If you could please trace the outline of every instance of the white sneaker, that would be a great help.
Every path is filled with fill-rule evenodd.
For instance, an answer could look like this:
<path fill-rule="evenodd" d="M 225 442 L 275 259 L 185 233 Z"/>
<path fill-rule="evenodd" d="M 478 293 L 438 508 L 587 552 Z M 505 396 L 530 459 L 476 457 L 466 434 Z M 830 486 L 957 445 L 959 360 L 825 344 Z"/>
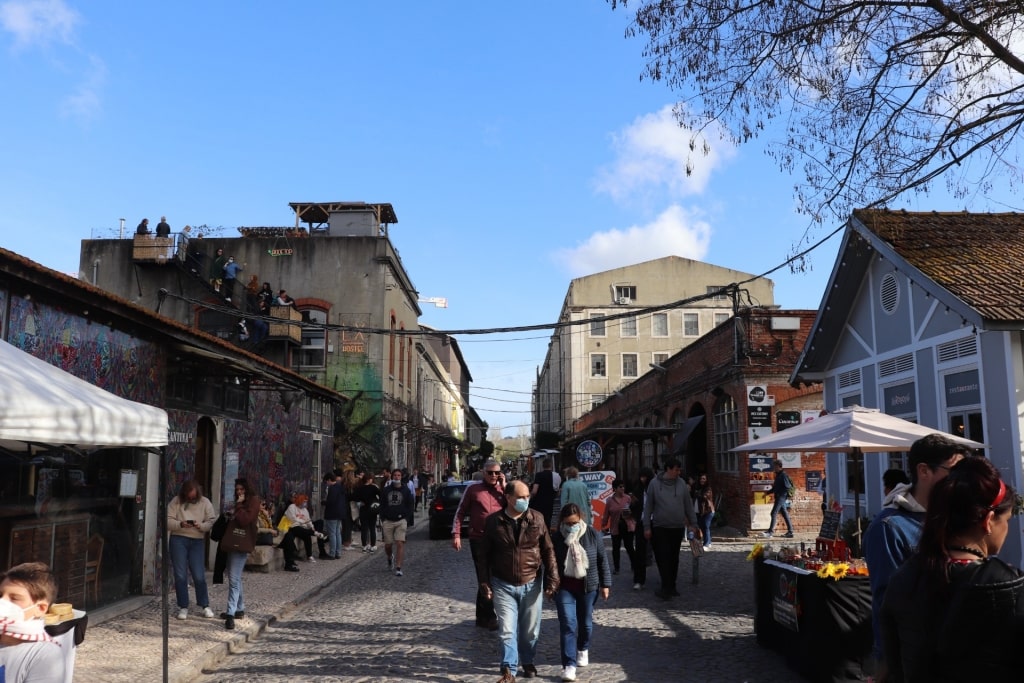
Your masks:
<path fill-rule="evenodd" d="M 372 553 L 376 552 L 378 548 L 376 547 L 378 546 L 374 545 L 369 547 L 369 552 Z"/>
<path fill-rule="evenodd" d="M 563 668 L 561 676 L 561 681 L 576 681 L 576 666 L 568 665 Z"/>
<path fill-rule="evenodd" d="M 585 650 L 581 651 L 577 651 L 577 667 L 584 667 L 588 666 L 589 662 L 589 652 Z"/>
<path fill-rule="evenodd" d="M 212 610 L 208 605 L 207 607 L 203 608 L 203 617 L 206 618 L 214 618 L 215 616 L 214 612 Z"/>
<path fill-rule="evenodd" d="M 397 577 L 401 577 L 403 576 L 403 572 L 401 568 L 397 568 L 395 571 L 395 576 Z"/>
<path fill-rule="evenodd" d="M 641 590 L 642 586 L 640 583 L 634 583 L 633 586 L 633 590 Z"/>
<path fill-rule="evenodd" d="M 316 560 L 314 556 L 310 555 L 307 559 L 308 562 L 311 563 L 316 563 Z"/>
<path fill-rule="evenodd" d="M 368 553 L 369 551 L 369 546 L 367 545 L 363 545 L 362 548 L 362 552 L 364 553 Z"/>
<path fill-rule="evenodd" d="M 188 616 L 188 608 L 180 608 L 176 616 L 180 620 L 186 620 Z"/>

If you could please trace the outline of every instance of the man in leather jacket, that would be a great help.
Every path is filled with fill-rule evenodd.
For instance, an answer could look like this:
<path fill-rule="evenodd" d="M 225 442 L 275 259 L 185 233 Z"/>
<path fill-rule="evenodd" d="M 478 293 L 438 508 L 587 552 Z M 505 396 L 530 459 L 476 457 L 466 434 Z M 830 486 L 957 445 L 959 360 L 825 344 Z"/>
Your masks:
<path fill-rule="evenodd" d="M 543 514 L 528 507 L 529 490 L 523 481 L 514 481 L 505 488 L 506 507 L 486 519 L 476 562 L 476 570 L 481 592 L 485 597 L 493 600 L 498 622 L 498 633 L 502 647 L 501 678 L 499 683 L 513 683 L 521 661 L 526 679 L 538 675 L 534 660 L 541 625 L 542 581 L 544 595 L 550 597 L 557 590 L 559 582 L 554 549 Z"/>

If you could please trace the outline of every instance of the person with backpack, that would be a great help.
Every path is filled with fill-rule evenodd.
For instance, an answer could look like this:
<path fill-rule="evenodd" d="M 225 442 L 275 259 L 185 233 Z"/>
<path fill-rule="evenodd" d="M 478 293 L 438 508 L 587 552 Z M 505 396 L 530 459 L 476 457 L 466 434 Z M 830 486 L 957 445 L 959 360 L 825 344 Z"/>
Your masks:
<path fill-rule="evenodd" d="M 794 534 L 789 512 L 791 498 L 795 495 L 795 486 L 789 476 L 783 470 L 783 463 L 779 460 L 774 460 L 775 477 L 773 481 L 772 490 L 774 498 L 769 529 L 761 535 L 765 537 L 773 537 L 774 529 L 778 514 L 781 513 L 787 527 L 786 538 L 793 538 Z"/>

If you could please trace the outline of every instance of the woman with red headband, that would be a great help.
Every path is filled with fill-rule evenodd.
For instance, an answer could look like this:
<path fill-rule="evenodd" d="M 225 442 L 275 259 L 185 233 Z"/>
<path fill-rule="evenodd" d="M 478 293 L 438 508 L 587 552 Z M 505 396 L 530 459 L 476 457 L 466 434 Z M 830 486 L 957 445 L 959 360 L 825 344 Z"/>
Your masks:
<path fill-rule="evenodd" d="M 951 468 L 949 475 L 932 489 L 922 535 L 916 554 L 893 574 L 882 607 L 881 619 L 886 671 L 875 679 L 891 682 L 1013 680 L 1019 675 L 1019 647 L 1024 641 L 1024 572 L 996 557 L 1006 539 L 1017 499 L 1015 491 L 1002 480 L 997 469 L 984 457 L 968 457 Z"/>

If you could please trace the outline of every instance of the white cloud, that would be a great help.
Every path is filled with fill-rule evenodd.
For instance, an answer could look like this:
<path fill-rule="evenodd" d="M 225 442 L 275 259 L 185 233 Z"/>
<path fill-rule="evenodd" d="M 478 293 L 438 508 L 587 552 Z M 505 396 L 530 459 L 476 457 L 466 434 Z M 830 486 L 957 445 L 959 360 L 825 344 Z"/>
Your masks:
<path fill-rule="evenodd" d="M 713 126 L 708 129 L 714 138 L 680 127 L 673 115 L 671 106 L 667 105 L 657 112 L 640 116 L 618 133 L 613 134 L 612 144 L 617 156 L 611 164 L 599 170 L 595 182 L 597 190 L 621 202 L 663 189 L 672 199 L 702 193 L 712 173 L 734 154 L 733 146 L 713 133 L 718 129 Z"/>
<path fill-rule="evenodd" d="M 35 45 L 44 45 L 54 41 L 71 44 L 75 27 L 81 17 L 61 0 L 10 0 L 0 5 L 0 25 L 6 31 L 13 34 L 15 49 Z"/>
<path fill-rule="evenodd" d="M 98 57 L 90 55 L 89 59 L 90 67 L 83 80 L 78 86 L 74 93 L 65 97 L 61 105 L 61 113 L 66 117 L 76 119 L 82 122 L 87 122 L 95 118 L 100 112 L 102 107 L 100 94 L 106 82 L 107 71 L 105 63 Z"/>
<path fill-rule="evenodd" d="M 554 261 L 567 267 L 573 276 L 590 274 L 645 261 L 672 255 L 698 260 L 703 259 L 708 250 L 712 231 L 711 226 L 694 212 L 677 205 L 672 205 L 648 224 L 632 226 L 624 229 L 613 229 L 591 235 L 585 242 L 574 248 L 560 250 L 554 254 Z"/>

